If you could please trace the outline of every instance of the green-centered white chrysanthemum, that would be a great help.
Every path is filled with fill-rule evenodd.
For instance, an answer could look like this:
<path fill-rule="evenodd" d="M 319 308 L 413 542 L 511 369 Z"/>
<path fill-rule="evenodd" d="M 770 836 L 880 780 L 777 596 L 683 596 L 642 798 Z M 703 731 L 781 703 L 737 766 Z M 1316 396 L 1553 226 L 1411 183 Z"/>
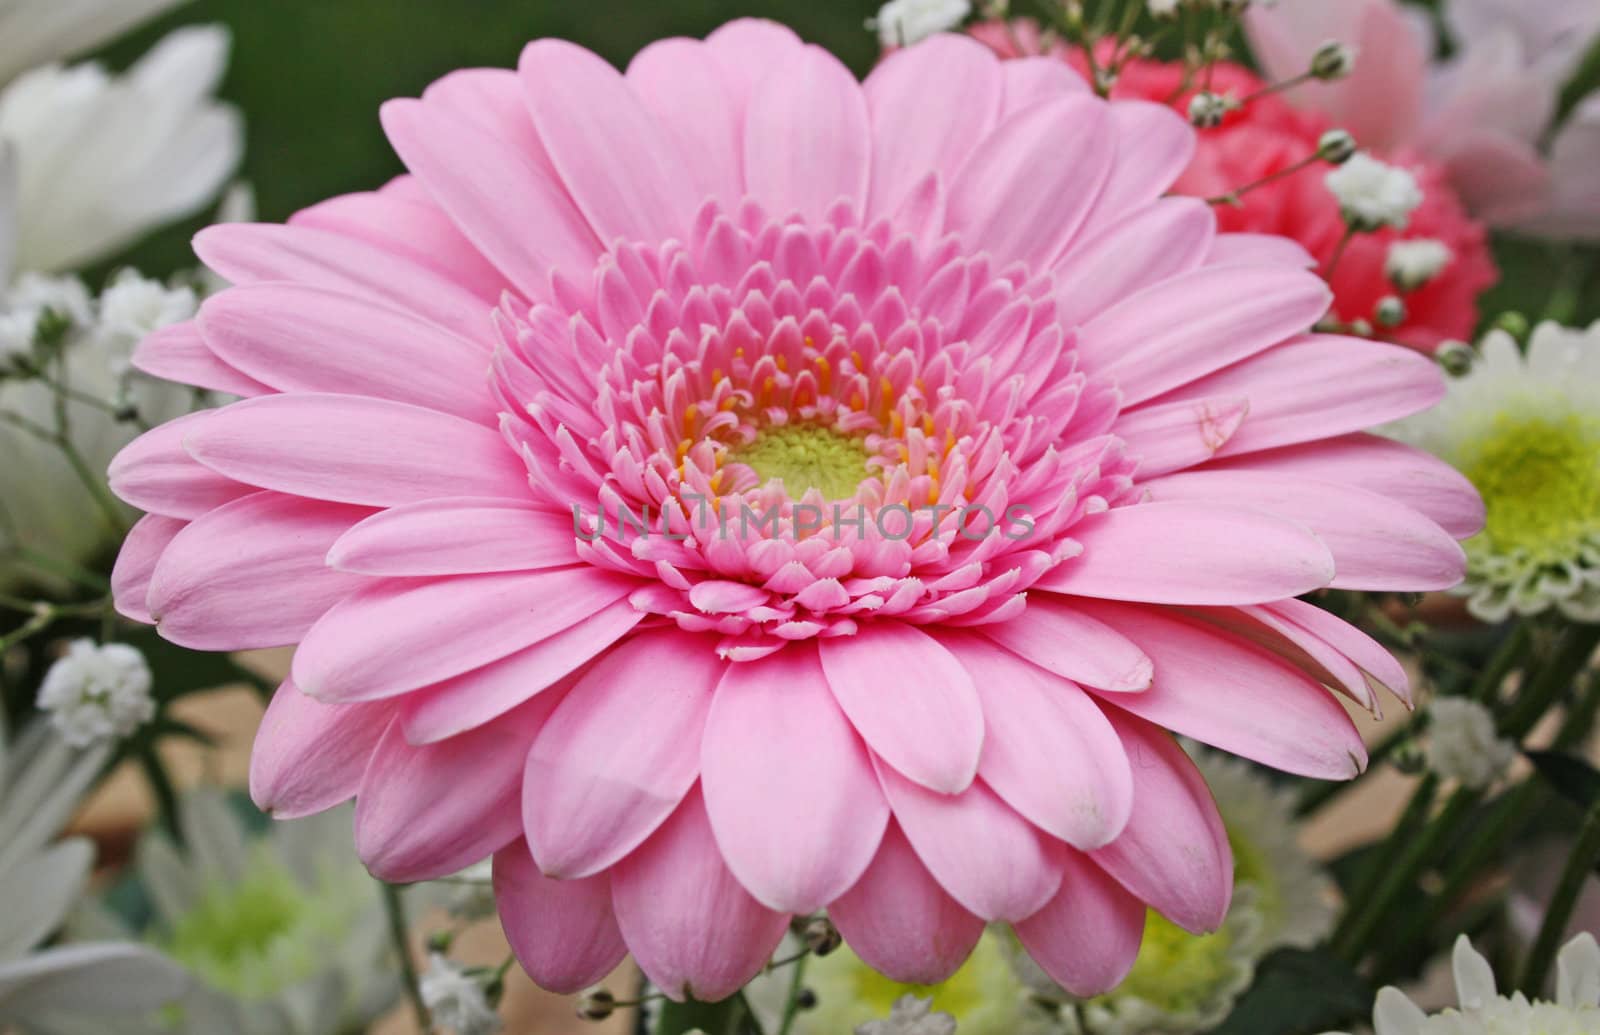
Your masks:
<path fill-rule="evenodd" d="M 897 1001 L 907 994 L 931 1001 L 931 1011 L 954 1016 L 960 1035 L 1054 1035 L 1064 1030 L 1031 999 L 1030 992 L 1008 963 L 1003 944 L 1012 936 L 998 928 L 987 931 L 968 961 L 949 980 L 934 986 L 905 985 L 881 976 L 844 946 L 824 957 L 808 959 L 803 985 L 815 995 L 816 1006 L 800 1013 L 791 1029 L 793 1035 L 849 1035 L 862 1025 L 890 1017 Z M 765 1031 L 776 1031 L 790 987 L 791 971 L 784 967 L 755 980 L 745 993 Z"/>
<path fill-rule="evenodd" d="M 143 937 L 198 977 L 194 994 L 156 1020 L 153 1030 L 193 1035 L 223 1031 L 254 1035 L 355 1035 L 397 1000 L 400 989 L 387 939 L 381 888 L 349 850 L 349 810 L 271 824 L 253 836 L 222 792 L 205 788 L 185 795 L 179 803 L 184 845 L 180 848 L 162 832 L 147 833 L 137 848 L 137 872 L 155 913 Z"/>
<path fill-rule="evenodd" d="M 1592 934 L 1585 933 L 1570 941 L 1559 954 L 1556 1002 L 1530 1001 L 1519 992 L 1509 997 L 1499 994 L 1490 964 L 1474 950 L 1465 935 L 1458 939 L 1451 959 L 1460 1006 L 1429 1015 L 1394 987 L 1385 987 L 1378 995 L 1373 1014 L 1374 1035 L 1594 1035 L 1600 1031 L 1600 948 Z"/>
<path fill-rule="evenodd" d="M 1126 980 L 1111 993 L 1080 1003 L 1050 981 L 1021 951 L 1011 954 L 1019 974 L 1041 997 L 1060 1002 L 1062 1030 L 1075 1035 L 1181 1035 L 1208 1030 L 1224 1019 L 1253 979 L 1258 962 L 1271 950 L 1284 946 L 1307 947 L 1321 940 L 1331 928 L 1333 891 L 1331 883 L 1297 844 L 1293 795 L 1241 760 L 1197 748 L 1190 749 L 1215 798 L 1235 855 L 1235 895 L 1222 929 L 1208 935 L 1192 935 L 1153 911 L 1149 912 L 1138 958 Z"/>
<path fill-rule="evenodd" d="M 1392 427 L 1393 435 L 1433 452 L 1460 470 L 1484 496 L 1487 519 L 1485 530 L 1464 544 L 1469 560 L 1468 576 L 1460 589 L 1474 614 L 1487 621 L 1500 621 L 1514 614 L 1528 615 L 1554 608 L 1577 621 L 1600 621 L 1600 322 L 1581 332 L 1545 322 L 1534 331 L 1525 357 L 1510 336 L 1497 330 L 1484 340 L 1481 357 L 1466 375 L 1452 382 L 1447 398 L 1436 408 Z"/>

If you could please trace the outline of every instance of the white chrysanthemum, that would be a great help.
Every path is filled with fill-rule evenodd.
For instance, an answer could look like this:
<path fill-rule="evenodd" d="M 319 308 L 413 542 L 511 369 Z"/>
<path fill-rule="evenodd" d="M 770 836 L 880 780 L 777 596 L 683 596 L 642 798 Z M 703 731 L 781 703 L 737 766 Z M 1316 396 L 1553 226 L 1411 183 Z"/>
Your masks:
<path fill-rule="evenodd" d="M 1525 359 L 1511 336 L 1497 331 L 1488 335 L 1470 372 L 1451 383 L 1447 398 L 1432 410 L 1391 427 L 1391 434 L 1443 457 L 1470 479 L 1485 499 L 1487 519 L 1485 530 L 1464 544 L 1469 562 L 1467 579 L 1459 589 L 1474 614 L 1489 622 L 1556 609 L 1575 621 L 1600 622 L 1600 322 L 1583 332 L 1545 323 L 1535 329 Z"/>
<path fill-rule="evenodd" d="M 1386 226 L 1404 230 L 1412 213 L 1424 200 L 1423 192 L 1414 175 L 1405 169 L 1385 163 L 1362 151 L 1326 175 L 1325 183 L 1337 199 L 1346 222 L 1355 230 L 1370 231 Z"/>
<path fill-rule="evenodd" d="M 1380 990 L 1374 1010 L 1375 1035 L 1593 1035 L 1600 1030 L 1600 948 L 1592 934 L 1581 934 L 1559 953 L 1557 1002 L 1529 1001 L 1520 992 L 1508 997 L 1499 995 L 1490 963 L 1475 951 L 1464 934 L 1457 940 L 1452 959 L 1460 1007 L 1429 1015 L 1393 986 Z"/>
<path fill-rule="evenodd" d="M 1461 697 L 1445 697 L 1435 700 L 1429 707 L 1430 720 L 1426 761 L 1430 769 L 1446 779 L 1453 779 L 1467 788 L 1485 789 L 1504 775 L 1517 754 L 1515 745 L 1497 735 L 1494 716 L 1483 704 Z"/>
<path fill-rule="evenodd" d="M 242 149 L 242 129 L 237 112 L 212 97 L 226 64 L 230 38 L 220 27 L 183 28 L 169 35 L 124 75 L 114 76 L 97 64 L 38 67 L 0 89 L 0 135 L 15 155 L 15 203 L 11 269 L 52 272 L 76 269 L 113 253 L 157 226 L 197 211 L 217 195 L 237 165 Z"/>
<path fill-rule="evenodd" d="M 1413 291 L 1432 281 L 1447 267 L 1454 257 L 1452 249 L 1441 241 L 1430 239 L 1411 239 L 1392 242 L 1388 250 L 1386 260 L 1386 277 L 1403 291 Z"/>
<path fill-rule="evenodd" d="M 5 0 L 0 6 L 0 86 L 29 67 L 87 51 L 178 4 L 183 0 Z"/>
<path fill-rule="evenodd" d="M 876 17 L 869 22 L 869 27 L 875 28 L 884 47 L 912 45 L 930 36 L 956 28 L 970 15 L 972 8 L 969 0 L 891 0 L 881 7 Z"/>
<path fill-rule="evenodd" d="M 997 927 L 985 933 L 970 958 L 950 979 L 936 986 L 911 986 L 894 982 L 873 970 L 844 945 L 825 956 L 808 958 L 803 982 L 817 1000 L 815 1006 L 798 1014 L 791 1028 L 792 1035 L 844 1035 L 864 1024 L 890 1016 L 897 1002 L 907 995 L 926 998 L 934 1011 L 954 1019 L 963 1035 L 1051 1035 L 1061 1029 L 1031 998 L 1030 990 L 1009 961 L 1011 934 Z M 757 976 L 744 993 L 764 1031 L 777 1031 L 790 990 L 792 975 L 787 967 Z M 800 944 L 791 937 L 777 950 L 777 957 L 791 956 Z"/>
<path fill-rule="evenodd" d="M 450 959 L 436 953 L 431 955 L 429 968 L 420 978 L 420 992 L 437 1028 L 455 1035 L 489 1035 L 500 1030 L 502 1021 L 488 1001 L 483 984 Z"/>
<path fill-rule="evenodd" d="M 888 1018 L 864 1023 L 854 1029 L 855 1035 L 954 1035 L 957 1029 L 957 1020 L 948 1014 L 932 1010 L 932 998 L 921 998 L 908 993 L 895 1002 Z"/>
<path fill-rule="evenodd" d="M 125 738 L 155 715 L 155 704 L 151 694 L 153 676 L 141 652 L 129 645 L 117 643 L 99 645 L 85 638 L 72 642 L 67 653 L 52 665 L 41 684 L 36 703 L 66 742 L 80 748 L 104 741 Z"/>

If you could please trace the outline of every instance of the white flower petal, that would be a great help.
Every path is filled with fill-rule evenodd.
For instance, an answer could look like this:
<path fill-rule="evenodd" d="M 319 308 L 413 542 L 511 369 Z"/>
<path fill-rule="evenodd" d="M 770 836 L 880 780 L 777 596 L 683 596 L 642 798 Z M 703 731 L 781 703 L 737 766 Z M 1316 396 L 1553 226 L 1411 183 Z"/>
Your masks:
<path fill-rule="evenodd" d="M 1570 941 L 1559 953 L 1557 962 L 1558 968 L 1557 1000 L 1560 1005 L 1575 1009 L 1581 1007 L 1600 1007 L 1600 946 L 1593 935 L 1585 931 Z"/>
<path fill-rule="evenodd" d="M 1396 988 L 1391 986 L 1381 989 L 1377 996 L 1373 1018 L 1375 1035 L 1421 1035 L 1427 1017 L 1420 1008 Z"/>

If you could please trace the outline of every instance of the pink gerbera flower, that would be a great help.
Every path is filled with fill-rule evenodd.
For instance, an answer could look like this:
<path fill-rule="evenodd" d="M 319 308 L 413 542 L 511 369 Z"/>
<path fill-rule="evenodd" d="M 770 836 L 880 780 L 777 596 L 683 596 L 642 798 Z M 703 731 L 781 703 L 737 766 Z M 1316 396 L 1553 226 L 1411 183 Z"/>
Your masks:
<path fill-rule="evenodd" d="M 794 915 L 825 909 L 860 957 L 899 981 L 936 982 L 959 966 L 987 921 L 1009 921 L 1045 970 L 1079 995 L 1111 988 L 1134 960 L 1147 905 L 1196 932 L 1221 922 L 1232 886 L 1230 848 L 1204 784 L 1167 729 L 1308 777 L 1348 778 L 1364 764 L 1361 738 L 1331 690 L 1373 707 L 1372 682 L 1405 694 L 1404 673 L 1374 641 L 1295 596 L 1324 587 L 1421 590 L 1454 584 L 1482 510 L 1468 485 L 1441 462 L 1360 430 L 1428 407 L 1444 390 L 1434 363 L 1393 345 L 1307 335 L 1330 299 L 1298 245 L 1218 230 L 1206 204 L 1163 195 L 1191 160 L 1194 134 L 1164 106 L 1100 101 L 1058 60 L 1001 61 L 970 38 L 941 37 L 890 57 L 861 85 L 833 58 L 775 25 L 745 20 L 699 40 L 655 43 L 621 75 L 586 50 L 555 40 L 529 45 L 518 71 L 465 70 L 383 110 L 388 135 L 412 172 L 377 192 L 336 198 L 276 226 L 217 226 L 196 241 L 205 263 L 237 286 L 209 301 L 195 322 L 150 338 L 136 360 L 145 371 L 247 398 L 151 431 L 114 463 L 114 489 L 146 511 L 114 573 L 119 608 L 197 649 L 300 645 L 256 741 L 251 785 L 261 806 L 292 817 L 356 796 L 356 844 L 373 873 L 396 882 L 439 878 L 493 853 L 501 919 L 526 970 L 547 988 L 577 990 L 631 955 L 670 997 L 725 998 L 760 969 Z"/>

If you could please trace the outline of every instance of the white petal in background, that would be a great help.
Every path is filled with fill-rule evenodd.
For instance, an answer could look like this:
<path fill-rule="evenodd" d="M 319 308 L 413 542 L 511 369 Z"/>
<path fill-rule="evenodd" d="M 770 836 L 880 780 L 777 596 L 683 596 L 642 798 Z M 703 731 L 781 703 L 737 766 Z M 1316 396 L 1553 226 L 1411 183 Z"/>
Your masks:
<path fill-rule="evenodd" d="M 83 52 L 178 4 L 183 0 L 3 0 L 0 4 L 0 84 L 5 83 L 27 68 Z"/>

